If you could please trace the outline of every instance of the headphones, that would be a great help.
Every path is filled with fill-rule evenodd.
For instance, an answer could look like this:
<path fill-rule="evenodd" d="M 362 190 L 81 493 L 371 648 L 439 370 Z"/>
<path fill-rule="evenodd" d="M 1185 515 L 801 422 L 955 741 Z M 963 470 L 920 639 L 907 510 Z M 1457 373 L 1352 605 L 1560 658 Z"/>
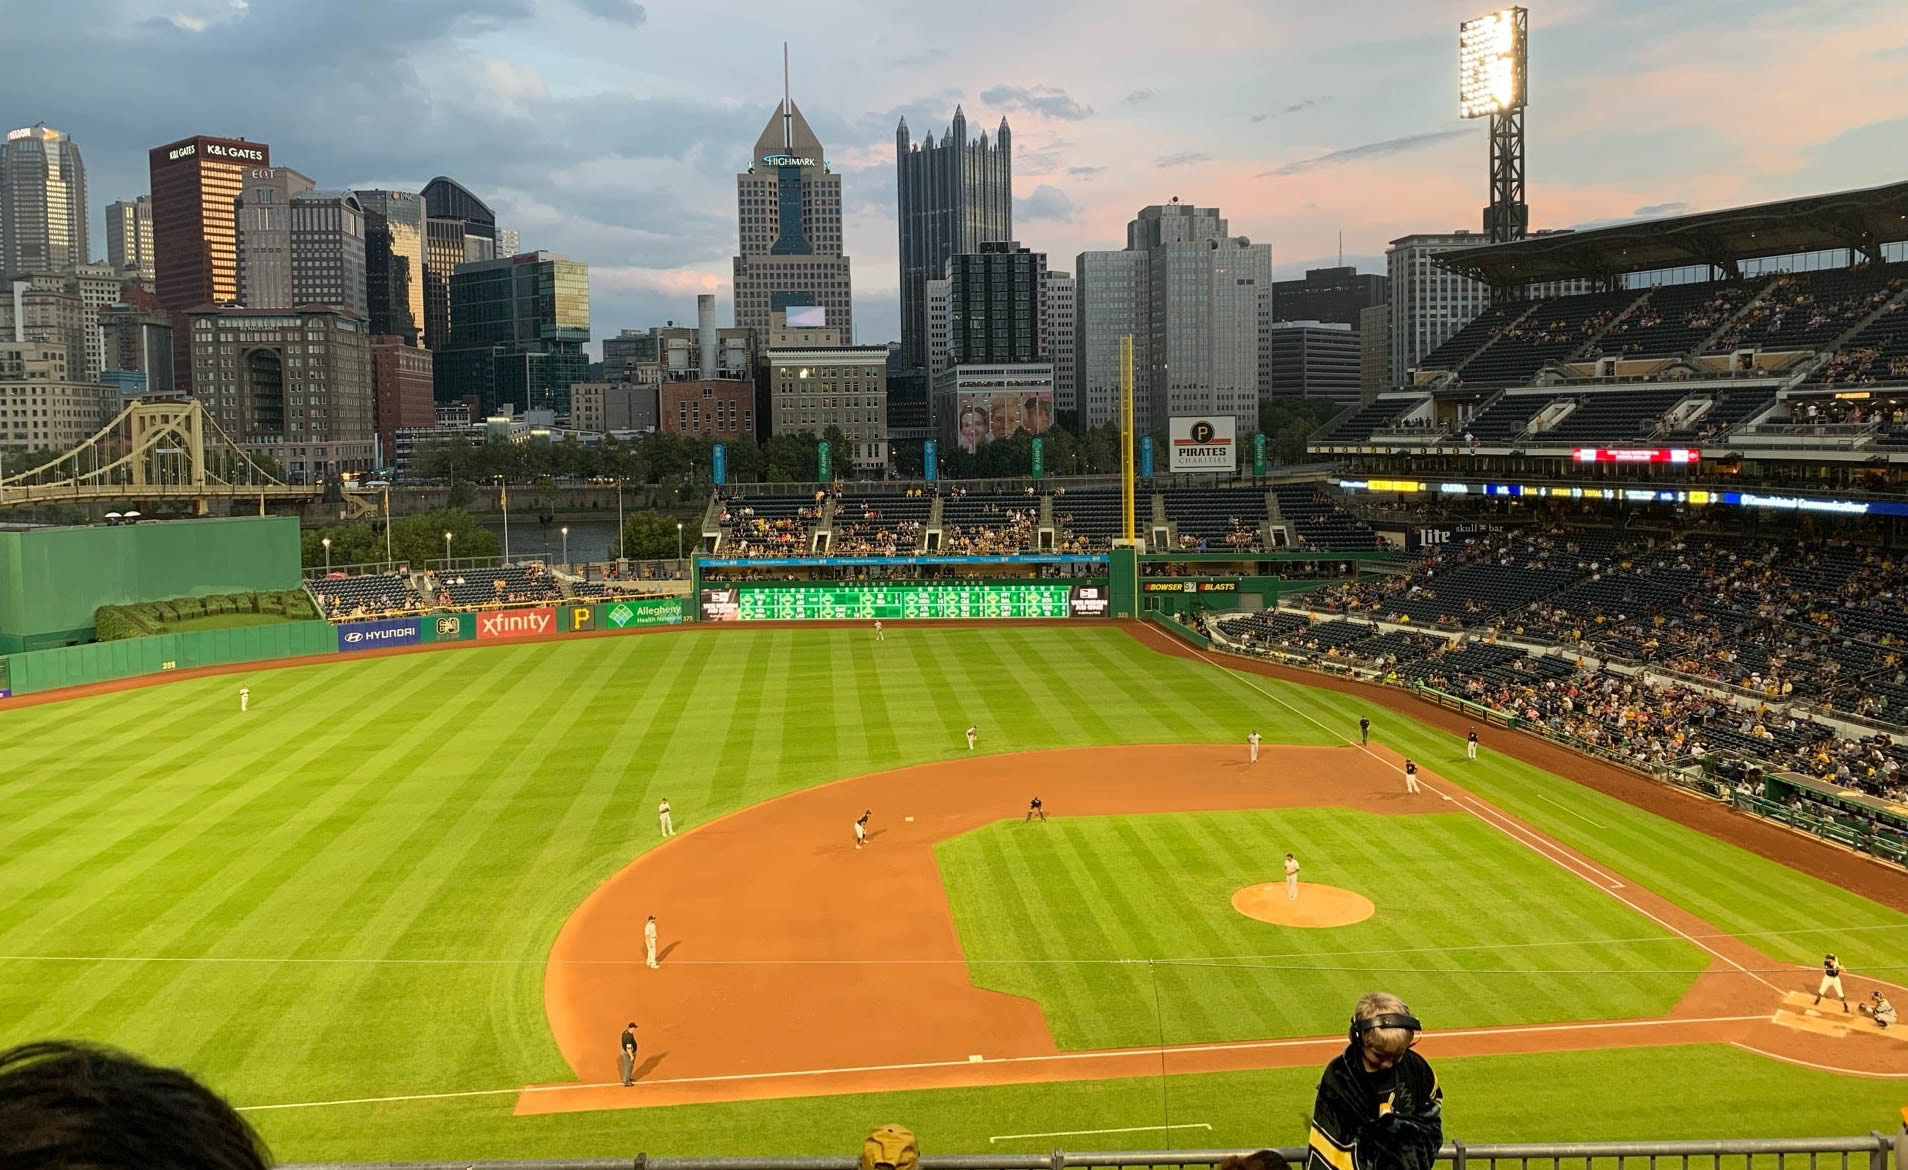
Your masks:
<path fill-rule="evenodd" d="M 1414 1033 L 1410 1044 L 1414 1048 L 1423 1027 L 1420 1020 L 1409 1012 L 1408 1008 L 1402 1013 L 1385 1013 L 1369 1019 L 1352 1018 L 1348 1038 L 1354 1043 L 1360 1043 L 1368 1032 L 1379 1029 L 1397 1028 L 1408 1029 Z"/>

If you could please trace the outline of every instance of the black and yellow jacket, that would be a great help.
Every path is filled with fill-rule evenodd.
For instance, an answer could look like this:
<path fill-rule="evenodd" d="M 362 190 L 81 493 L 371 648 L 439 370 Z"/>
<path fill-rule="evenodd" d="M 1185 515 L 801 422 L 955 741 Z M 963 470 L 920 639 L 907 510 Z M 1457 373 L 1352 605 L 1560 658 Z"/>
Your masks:
<path fill-rule="evenodd" d="M 1431 1170 L 1442 1145 L 1441 1088 L 1428 1062 L 1415 1052 L 1407 1052 L 1394 1069 L 1374 1075 L 1364 1069 L 1359 1045 L 1354 1044 L 1324 1068 L 1311 1121 L 1306 1170 Z"/>

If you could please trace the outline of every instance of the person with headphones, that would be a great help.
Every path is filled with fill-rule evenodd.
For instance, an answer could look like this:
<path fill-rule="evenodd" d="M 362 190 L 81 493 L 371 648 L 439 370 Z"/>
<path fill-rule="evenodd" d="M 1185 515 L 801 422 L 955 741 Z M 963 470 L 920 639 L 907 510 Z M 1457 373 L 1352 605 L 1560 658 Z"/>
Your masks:
<path fill-rule="evenodd" d="M 1322 1074 L 1311 1121 L 1305 1170 L 1431 1170 L 1443 1143 L 1441 1086 L 1427 1061 L 1413 1050 L 1423 1026 L 1399 997 L 1375 991 L 1360 998 L 1351 1017 L 1348 1048 L 1326 1066 Z"/>

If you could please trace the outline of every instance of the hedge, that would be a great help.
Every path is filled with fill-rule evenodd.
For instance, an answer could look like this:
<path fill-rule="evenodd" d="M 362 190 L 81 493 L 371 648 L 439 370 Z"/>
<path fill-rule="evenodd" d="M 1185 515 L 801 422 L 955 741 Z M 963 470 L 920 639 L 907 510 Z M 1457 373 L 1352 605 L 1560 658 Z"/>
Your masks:
<path fill-rule="evenodd" d="M 301 590 L 216 595 L 123 605 L 103 606 L 96 610 L 94 620 L 96 640 L 106 641 L 163 634 L 169 625 L 202 617 L 241 613 L 280 615 L 289 620 L 314 620 L 320 617 L 308 594 Z"/>

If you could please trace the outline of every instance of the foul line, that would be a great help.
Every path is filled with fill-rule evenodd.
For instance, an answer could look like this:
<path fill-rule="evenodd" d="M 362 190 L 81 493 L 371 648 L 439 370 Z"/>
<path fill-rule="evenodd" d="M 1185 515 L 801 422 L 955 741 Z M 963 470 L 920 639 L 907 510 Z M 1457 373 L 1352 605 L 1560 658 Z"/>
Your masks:
<path fill-rule="evenodd" d="M 1196 1129 L 1213 1130 L 1209 1123 L 1181 1123 L 1183 1124 L 1158 1125 L 1067 1131 L 1057 1131 L 1041 1133 L 993 1136 L 988 1138 L 990 1144 L 995 1142 L 1075 1136 L 1087 1136 Z"/>
<path fill-rule="evenodd" d="M 1171 1056 L 1344 1045 L 1340 1036 L 1266 1040 L 1088 1051 L 1013 1057 L 991 1057 L 979 1062 L 966 1059 L 752 1073 L 723 1074 L 643 1080 L 636 1087 L 697 1085 L 847 1075 L 972 1068 L 991 1066 L 1148 1058 L 1160 1053 Z M 1445 1030 L 1425 1034 L 1436 1039 L 1579 1032 L 1767 1021 L 1767 1014 L 1737 1016 L 1579 1022 Z M 526 1086 L 519 1088 L 284 1103 L 238 1107 L 240 1112 L 249 1112 L 537 1093 L 568 1092 L 614 1086 L 620 1082 L 602 1082 Z"/>
<path fill-rule="evenodd" d="M 1887 1073 L 1857 1070 L 1809 1062 L 1765 1051 L 1740 1042 L 1732 1041 L 1731 1046 L 1765 1058 L 1792 1065 L 1835 1074 L 1886 1080 L 1908 1080 L 1908 1073 Z"/>
<path fill-rule="evenodd" d="M 1185 646 L 1187 652 L 1227 674 L 1281 706 L 1381 763 L 1382 759 L 1365 744 L 1354 744 L 1342 730 L 1337 730 L 1258 684 L 1243 673 L 1213 659 L 1194 647 Z M 1608 895 L 1664 928 L 1673 932 L 1772 990 L 1780 993 L 1783 989 L 1692 935 L 1644 909 L 1617 891 L 1623 886 L 1613 878 L 1611 886 L 1590 882 Z M 1473 813 L 1560 866 L 1589 882 L 1582 872 L 1567 865 L 1558 856 L 1537 847 L 1527 832 L 1523 837 L 1510 832 L 1506 825 L 1485 817 L 1480 802 L 1467 796 L 1463 802 L 1471 807 Z"/>

